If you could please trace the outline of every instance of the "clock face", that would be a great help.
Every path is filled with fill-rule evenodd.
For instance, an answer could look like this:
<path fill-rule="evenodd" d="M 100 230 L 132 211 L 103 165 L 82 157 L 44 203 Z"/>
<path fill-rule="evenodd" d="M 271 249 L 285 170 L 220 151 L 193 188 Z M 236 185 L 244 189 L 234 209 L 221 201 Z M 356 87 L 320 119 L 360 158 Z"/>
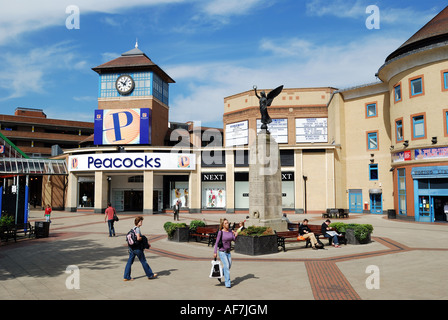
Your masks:
<path fill-rule="evenodd" d="M 116 88 L 119 92 L 120 93 L 124 95 L 131 93 L 134 88 L 134 82 L 131 76 L 127 75 L 123 75 L 119 77 L 116 82 Z"/>

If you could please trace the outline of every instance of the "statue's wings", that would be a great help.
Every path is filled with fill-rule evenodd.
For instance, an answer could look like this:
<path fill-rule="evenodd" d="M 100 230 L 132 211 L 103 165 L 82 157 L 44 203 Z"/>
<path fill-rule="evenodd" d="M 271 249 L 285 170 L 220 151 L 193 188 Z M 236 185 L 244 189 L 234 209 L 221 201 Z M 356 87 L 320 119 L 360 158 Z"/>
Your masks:
<path fill-rule="evenodd" d="M 283 88 L 283 85 L 282 85 L 278 87 L 269 92 L 267 96 L 267 106 L 270 106 L 275 97 L 279 95 L 281 92 Z"/>

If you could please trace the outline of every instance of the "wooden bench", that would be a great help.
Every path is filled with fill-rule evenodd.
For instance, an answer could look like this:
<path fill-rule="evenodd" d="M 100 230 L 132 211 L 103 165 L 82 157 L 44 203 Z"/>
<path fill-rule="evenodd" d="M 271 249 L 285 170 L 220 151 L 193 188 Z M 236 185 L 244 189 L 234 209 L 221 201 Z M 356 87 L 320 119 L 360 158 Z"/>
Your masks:
<path fill-rule="evenodd" d="M 277 241 L 278 247 L 282 247 L 283 251 L 286 252 L 286 242 L 297 242 L 306 241 L 305 247 L 308 247 L 311 243 L 310 239 L 299 240 L 298 238 L 299 234 L 297 229 L 297 231 L 288 231 L 278 232 L 274 231 L 277 236 Z M 323 244 L 319 239 L 319 235 L 313 232 L 319 244 L 323 246 Z M 316 229 L 318 228 L 313 228 Z"/>
<path fill-rule="evenodd" d="M 321 225 L 312 225 L 308 224 L 309 229 L 313 232 L 317 240 L 319 241 L 319 239 L 328 239 L 329 241 L 329 245 L 332 245 L 333 237 L 326 237 L 322 234 L 321 229 Z M 344 236 L 342 235 L 340 236 L 338 236 L 339 242 L 340 243 L 345 243 L 346 245 L 346 240 Z M 306 247 L 308 247 L 308 243 L 309 244 L 307 241 Z"/>
<path fill-rule="evenodd" d="M 14 234 L 13 227 L 11 226 L 0 226 L 0 241 L 3 240 L 7 242 L 8 242 L 9 239 L 13 239 L 15 237 Z"/>
<path fill-rule="evenodd" d="M 293 231 L 298 231 L 300 223 L 288 223 L 288 230 Z"/>
<path fill-rule="evenodd" d="M 322 218 L 347 218 L 349 217 L 349 213 L 346 210 L 342 209 L 327 209 L 325 213 L 322 213 Z"/>
<path fill-rule="evenodd" d="M 30 222 L 26 222 L 28 223 L 16 224 L 14 226 L 14 238 L 16 242 L 17 240 L 17 235 L 19 234 L 23 234 L 24 238 L 25 237 L 31 238 L 31 236 L 35 236 L 35 230 L 34 226 L 32 226 Z"/>
<path fill-rule="evenodd" d="M 298 235 L 298 231 L 286 231 L 278 232 L 274 230 L 274 231 L 277 236 L 277 245 L 282 248 L 285 253 L 286 251 L 286 242 L 295 242 L 300 241 L 302 240 L 297 240 Z"/>
<path fill-rule="evenodd" d="M 213 246 L 216 240 L 217 233 L 219 228 L 219 225 L 211 225 L 202 227 L 198 226 L 195 230 L 191 230 L 190 232 L 190 236 L 196 238 L 196 241 L 200 241 L 204 239 L 208 239 L 208 246 L 212 245 Z"/>
<path fill-rule="evenodd" d="M 10 226 L 4 226 L 0 227 L 0 238 L 1 240 L 5 240 L 6 242 L 10 239 L 14 239 L 15 242 L 17 242 L 17 236 L 23 233 L 23 237 L 29 236 L 27 237 L 30 238 L 35 235 L 35 231 L 34 227 L 28 222 L 26 223 L 9 225 Z"/>

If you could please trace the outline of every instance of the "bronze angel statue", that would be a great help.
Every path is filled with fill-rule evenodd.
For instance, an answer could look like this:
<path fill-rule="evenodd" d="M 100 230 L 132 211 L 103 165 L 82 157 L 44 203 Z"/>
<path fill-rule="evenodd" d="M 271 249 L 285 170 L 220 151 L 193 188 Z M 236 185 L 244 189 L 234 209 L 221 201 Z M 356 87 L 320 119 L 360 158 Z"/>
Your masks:
<path fill-rule="evenodd" d="M 260 96 L 258 95 L 256 86 L 253 87 L 255 92 L 255 94 L 259 100 L 260 109 L 261 117 L 261 129 L 266 129 L 267 131 L 267 124 L 271 123 L 272 121 L 268 113 L 267 107 L 269 107 L 276 96 L 278 96 L 281 92 L 283 88 L 283 85 L 280 86 L 271 91 L 267 94 L 263 91 L 260 92 Z"/>

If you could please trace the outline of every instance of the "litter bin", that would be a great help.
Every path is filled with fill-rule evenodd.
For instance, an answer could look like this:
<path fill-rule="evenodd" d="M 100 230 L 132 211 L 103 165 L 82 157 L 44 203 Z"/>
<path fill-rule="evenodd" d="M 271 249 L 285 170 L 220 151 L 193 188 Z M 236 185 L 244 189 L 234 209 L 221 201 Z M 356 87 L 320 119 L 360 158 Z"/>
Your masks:
<path fill-rule="evenodd" d="M 388 219 L 396 219 L 396 211 L 393 209 L 389 209 L 388 212 Z"/>
<path fill-rule="evenodd" d="M 40 221 L 36 221 L 35 224 L 35 232 L 36 238 L 44 238 L 49 236 L 49 230 L 50 222 Z"/>

